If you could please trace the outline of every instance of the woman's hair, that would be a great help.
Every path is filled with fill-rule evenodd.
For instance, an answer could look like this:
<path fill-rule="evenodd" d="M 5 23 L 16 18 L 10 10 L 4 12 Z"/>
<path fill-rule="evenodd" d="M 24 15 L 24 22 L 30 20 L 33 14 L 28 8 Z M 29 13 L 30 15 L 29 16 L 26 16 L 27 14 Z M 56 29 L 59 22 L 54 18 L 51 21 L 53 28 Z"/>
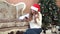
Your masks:
<path fill-rule="evenodd" d="M 33 18 L 33 13 L 31 11 L 29 15 L 29 20 L 31 21 Z M 39 19 L 39 15 L 38 12 L 36 12 L 34 13 L 38 15 L 38 19 Z M 35 23 L 36 21 L 36 17 L 34 17 Z"/>
<path fill-rule="evenodd" d="M 33 13 L 31 11 L 29 15 L 29 20 L 31 21 L 33 18 Z"/>

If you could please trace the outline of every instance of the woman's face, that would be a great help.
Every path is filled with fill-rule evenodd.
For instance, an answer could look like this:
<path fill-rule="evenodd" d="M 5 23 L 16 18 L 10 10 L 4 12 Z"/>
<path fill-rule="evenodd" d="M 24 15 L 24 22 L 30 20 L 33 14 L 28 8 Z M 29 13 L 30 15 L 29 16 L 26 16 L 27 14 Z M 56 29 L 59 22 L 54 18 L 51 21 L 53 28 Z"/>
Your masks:
<path fill-rule="evenodd" d="M 31 9 L 31 13 L 34 15 L 38 14 L 38 12 L 34 10 Z"/>
<path fill-rule="evenodd" d="M 32 10 L 33 15 L 34 14 L 38 14 L 38 12 L 34 10 Z"/>
<path fill-rule="evenodd" d="M 34 14 L 36 12 L 33 10 L 30 11 Z"/>

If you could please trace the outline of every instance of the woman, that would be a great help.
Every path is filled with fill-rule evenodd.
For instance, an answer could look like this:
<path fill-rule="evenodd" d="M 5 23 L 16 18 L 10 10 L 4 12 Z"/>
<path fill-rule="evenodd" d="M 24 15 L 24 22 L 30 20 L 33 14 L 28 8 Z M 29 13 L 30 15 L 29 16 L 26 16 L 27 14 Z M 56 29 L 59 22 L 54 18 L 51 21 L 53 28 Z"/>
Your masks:
<path fill-rule="evenodd" d="M 27 31 L 23 34 L 40 34 L 42 31 L 41 27 L 42 23 L 42 16 L 40 12 L 40 5 L 36 4 L 35 3 L 32 7 L 31 5 L 31 12 L 29 14 L 23 15 L 26 16 L 22 19 L 24 20 L 28 22 L 29 22 L 30 26 L 30 28 L 26 30 Z M 23 17 L 18 18 L 21 19 Z"/>

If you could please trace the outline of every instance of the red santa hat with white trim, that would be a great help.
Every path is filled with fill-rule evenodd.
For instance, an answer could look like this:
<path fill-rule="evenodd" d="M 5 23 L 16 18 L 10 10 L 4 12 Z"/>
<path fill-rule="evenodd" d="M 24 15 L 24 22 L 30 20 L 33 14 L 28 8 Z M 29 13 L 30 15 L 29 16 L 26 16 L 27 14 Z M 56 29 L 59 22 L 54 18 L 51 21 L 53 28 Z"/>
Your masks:
<path fill-rule="evenodd" d="M 39 12 L 42 11 L 40 9 L 40 5 L 38 4 L 33 4 L 33 6 L 31 6 L 31 9 Z"/>

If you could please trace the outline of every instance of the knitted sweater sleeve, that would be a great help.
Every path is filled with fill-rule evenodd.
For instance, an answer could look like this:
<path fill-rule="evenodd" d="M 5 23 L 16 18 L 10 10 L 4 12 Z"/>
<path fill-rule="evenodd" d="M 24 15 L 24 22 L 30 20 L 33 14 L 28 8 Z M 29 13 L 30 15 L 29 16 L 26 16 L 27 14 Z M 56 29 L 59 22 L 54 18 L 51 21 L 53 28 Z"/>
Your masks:
<path fill-rule="evenodd" d="M 20 16 L 19 19 L 22 20 L 26 17 L 29 18 L 29 14 L 25 14 L 27 15 Z"/>
<path fill-rule="evenodd" d="M 36 20 L 38 25 L 41 26 L 42 24 L 42 15 L 39 11 L 39 19 L 37 18 Z"/>

